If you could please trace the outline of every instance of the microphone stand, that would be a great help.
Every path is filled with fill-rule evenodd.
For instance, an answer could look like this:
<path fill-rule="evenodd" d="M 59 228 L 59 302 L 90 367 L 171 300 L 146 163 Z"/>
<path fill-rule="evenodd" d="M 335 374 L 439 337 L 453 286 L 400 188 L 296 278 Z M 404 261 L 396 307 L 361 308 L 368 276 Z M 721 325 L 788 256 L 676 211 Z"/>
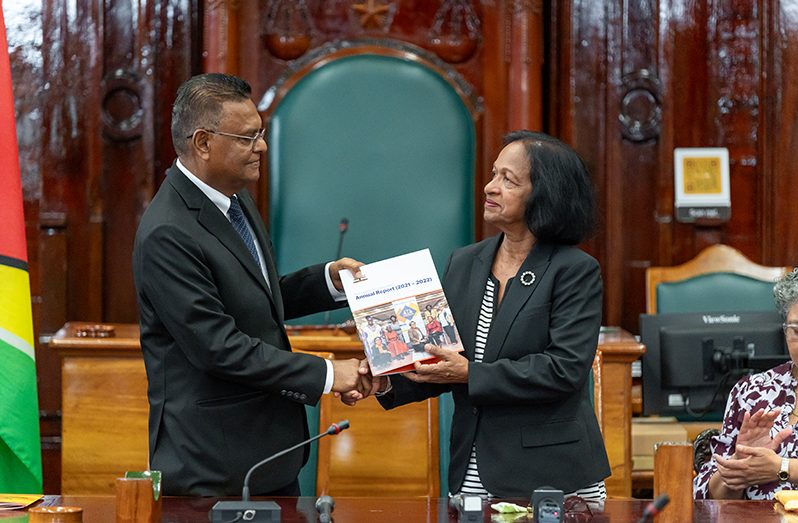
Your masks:
<path fill-rule="evenodd" d="M 345 217 L 340 220 L 339 226 L 339 239 L 335 259 L 336 260 L 340 259 L 342 252 L 342 248 L 344 236 L 348 229 L 348 219 Z M 324 324 L 328 326 L 330 319 L 330 311 L 325 311 L 324 320 Z"/>
<path fill-rule="evenodd" d="M 349 420 L 344 420 L 336 424 L 332 424 L 326 431 L 268 457 L 252 466 L 246 474 L 243 484 L 241 501 L 218 501 L 212 508 L 210 512 L 211 523 L 229 523 L 243 521 L 259 523 L 264 522 L 279 522 L 281 511 L 279 505 L 272 501 L 250 501 L 249 481 L 253 472 L 260 467 L 303 446 L 311 443 L 327 435 L 335 435 L 349 427 Z"/>

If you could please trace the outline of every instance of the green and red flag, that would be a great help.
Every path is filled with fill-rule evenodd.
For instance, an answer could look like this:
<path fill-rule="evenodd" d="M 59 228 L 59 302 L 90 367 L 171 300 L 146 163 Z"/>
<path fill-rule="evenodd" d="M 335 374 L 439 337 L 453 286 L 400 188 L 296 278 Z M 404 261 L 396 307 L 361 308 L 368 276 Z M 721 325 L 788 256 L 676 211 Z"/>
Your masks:
<path fill-rule="evenodd" d="M 33 330 L 22 196 L 8 45 L 0 0 L 0 493 L 42 493 L 42 478 Z"/>

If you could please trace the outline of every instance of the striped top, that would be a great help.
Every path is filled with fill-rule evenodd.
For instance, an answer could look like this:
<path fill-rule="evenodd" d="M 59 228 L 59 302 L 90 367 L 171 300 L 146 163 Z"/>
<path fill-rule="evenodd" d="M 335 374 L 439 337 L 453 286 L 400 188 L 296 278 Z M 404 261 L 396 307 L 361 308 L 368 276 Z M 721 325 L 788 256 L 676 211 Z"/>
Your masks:
<path fill-rule="evenodd" d="M 485 292 L 483 296 L 476 332 L 474 350 L 474 361 L 479 362 L 483 361 L 484 351 L 494 312 L 498 306 L 496 288 L 498 282 L 491 274 L 487 281 Z M 478 495 L 484 497 L 495 497 L 483 486 L 479 474 L 476 450 L 476 442 L 473 442 L 465 477 L 459 493 L 469 495 Z M 606 499 L 606 491 L 604 481 L 600 481 L 581 489 L 565 495 L 568 496 L 577 495 L 588 501 L 602 501 Z"/>

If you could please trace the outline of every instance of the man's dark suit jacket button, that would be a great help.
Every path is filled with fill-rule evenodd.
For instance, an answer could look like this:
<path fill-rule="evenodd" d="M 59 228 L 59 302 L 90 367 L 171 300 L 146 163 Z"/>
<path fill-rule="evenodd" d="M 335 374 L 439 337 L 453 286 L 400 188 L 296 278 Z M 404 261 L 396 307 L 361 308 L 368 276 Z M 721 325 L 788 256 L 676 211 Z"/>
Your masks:
<path fill-rule="evenodd" d="M 479 413 L 479 408 L 477 407 L 473 407 L 472 411 L 474 415 L 478 415 Z"/>
<path fill-rule="evenodd" d="M 300 398 L 298 399 L 303 400 L 307 399 L 307 398 L 306 394 L 302 393 L 301 395 L 300 393 Z"/>
<path fill-rule="evenodd" d="M 286 394 L 286 390 L 281 390 L 280 393 L 281 395 L 285 396 Z"/>
<path fill-rule="evenodd" d="M 300 398 L 300 393 L 296 392 L 293 393 L 293 398 L 297 400 L 301 399 Z"/>

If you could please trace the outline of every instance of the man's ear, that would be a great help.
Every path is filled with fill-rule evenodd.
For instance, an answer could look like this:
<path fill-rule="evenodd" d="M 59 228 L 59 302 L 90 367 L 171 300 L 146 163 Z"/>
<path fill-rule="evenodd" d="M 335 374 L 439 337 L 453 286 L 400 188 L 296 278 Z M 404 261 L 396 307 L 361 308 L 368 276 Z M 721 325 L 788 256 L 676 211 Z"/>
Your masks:
<path fill-rule="evenodd" d="M 192 136 L 190 143 L 190 146 L 197 157 L 205 161 L 209 160 L 210 150 L 209 133 L 199 128 Z"/>

